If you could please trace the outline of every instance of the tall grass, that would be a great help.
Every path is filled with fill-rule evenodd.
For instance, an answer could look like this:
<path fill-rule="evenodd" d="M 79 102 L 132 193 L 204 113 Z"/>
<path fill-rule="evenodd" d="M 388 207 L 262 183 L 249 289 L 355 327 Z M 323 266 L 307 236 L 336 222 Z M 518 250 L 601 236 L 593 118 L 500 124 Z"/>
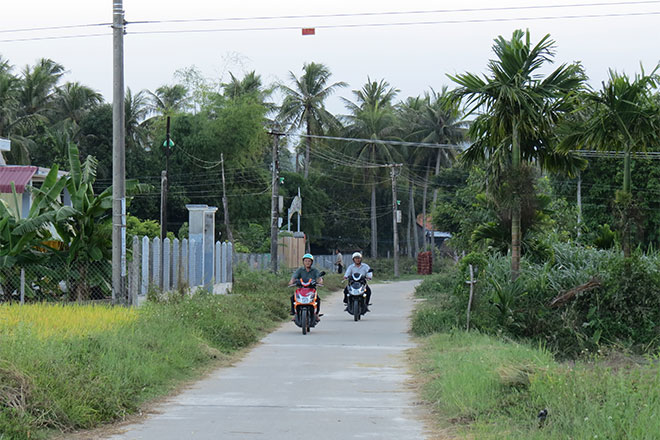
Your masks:
<path fill-rule="evenodd" d="M 657 439 L 660 431 L 660 366 L 656 357 L 637 364 L 622 357 L 595 357 L 569 364 L 560 364 L 554 361 L 549 352 L 482 334 L 457 332 L 450 334 L 438 334 L 428 338 L 419 350 L 424 359 L 419 368 L 423 376 L 433 378 L 424 386 L 424 397 L 438 408 L 444 426 L 452 426 L 457 434 L 479 439 L 607 439 L 612 440 Z M 542 409 L 548 409 L 548 416 L 542 424 L 537 416 Z"/>
<path fill-rule="evenodd" d="M 520 278 L 514 283 L 510 283 L 510 258 L 494 256 L 487 257 L 478 269 L 471 317 L 471 327 L 490 334 L 505 334 L 515 338 L 540 342 L 566 359 L 575 356 L 587 349 L 593 351 L 608 345 L 624 346 L 638 353 L 651 352 L 660 345 L 660 271 L 660 259 L 659 255 L 635 253 L 631 258 L 624 258 L 620 251 L 594 249 L 568 243 L 555 243 L 552 248 L 553 258 L 542 264 L 523 258 Z M 426 279 L 418 289 L 417 295 L 427 299 L 414 316 L 413 331 L 419 335 L 465 327 L 468 298 L 467 271 L 460 265 L 445 267 L 445 272 Z M 551 305 L 553 299 L 570 291 L 578 292 L 562 303 Z M 580 290 L 587 282 L 595 283 L 598 287 Z"/>
<path fill-rule="evenodd" d="M 191 297 L 171 296 L 158 302 L 150 302 L 138 310 L 104 307 L 80 306 L 50 306 L 32 305 L 3 307 L 0 313 L 0 439 L 7 440 L 46 438 L 52 430 L 65 431 L 94 427 L 101 423 L 120 419 L 135 411 L 147 400 L 169 392 L 182 380 L 193 377 L 216 359 L 254 343 L 267 331 L 272 329 L 288 316 L 290 290 L 285 287 L 289 277 L 260 273 L 237 274 L 232 295 L 197 294 Z M 327 277 L 326 284 L 338 284 L 338 277 Z"/>

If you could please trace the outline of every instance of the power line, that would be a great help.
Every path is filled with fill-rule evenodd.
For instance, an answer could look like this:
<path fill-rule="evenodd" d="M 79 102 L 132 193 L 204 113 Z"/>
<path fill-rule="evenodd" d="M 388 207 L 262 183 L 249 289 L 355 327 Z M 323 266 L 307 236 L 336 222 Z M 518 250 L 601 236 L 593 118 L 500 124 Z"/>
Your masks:
<path fill-rule="evenodd" d="M 394 27 L 447 24 L 459 24 L 480 23 L 545 20 L 605 18 L 644 16 L 655 16 L 660 15 L 660 11 L 648 11 L 644 12 L 634 12 L 591 14 L 583 14 L 548 16 L 507 17 L 497 18 L 440 20 L 395 22 L 358 23 L 348 24 L 320 25 L 312 26 L 317 29 L 342 29 L 370 27 Z M 294 26 L 272 26 L 237 28 L 219 28 L 197 29 L 171 30 L 143 31 L 135 31 L 128 33 L 134 35 L 161 34 L 205 33 L 220 32 L 245 32 L 291 30 L 301 30 L 301 25 Z M 0 43 L 81 38 L 110 35 L 111 34 L 88 34 L 22 38 L 0 40 Z"/>
<path fill-rule="evenodd" d="M 182 19 L 160 20 L 143 20 L 127 21 L 125 25 L 140 24 L 167 24 L 235 21 L 253 21 L 299 19 L 322 18 L 339 18 L 385 16 L 410 15 L 438 14 L 503 11 L 552 9 L 593 7 L 598 6 L 626 6 L 652 4 L 659 4 L 660 0 L 644 0 L 640 1 L 631 1 L 579 3 L 552 5 L 541 5 L 498 7 L 472 8 L 420 10 L 372 12 L 317 14 L 239 17 Z M 112 26 L 110 22 L 94 23 L 67 25 L 9 29 L 0 30 L 0 33 L 8 33 L 29 32 L 107 26 Z"/>
<path fill-rule="evenodd" d="M 326 18 L 370 17 L 375 16 L 413 15 L 430 14 L 440 14 L 474 12 L 508 11 L 521 10 L 531 10 L 585 7 L 604 6 L 625 6 L 647 4 L 655 4 L 660 3 L 660 0 L 651 0 L 647 1 L 615 2 L 582 3 L 555 5 L 544 5 L 497 7 L 473 8 L 445 9 L 427 10 L 395 11 L 373 12 L 347 13 L 321 14 L 288 15 L 272 16 L 238 17 L 216 18 L 186 19 L 132 21 L 127 24 L 158 24 L 181 23 L 216 22 L 229 21 L 251 21 L 297 19 Z"/>
<path fill-rule="evenodd" d="M 369 139 L 357 138 L 317 135 L 299 134 L 300 137 L 304 137 L 320 139 L 336 140 L 356 142 L 376 144 L 423 147 L 461 150 L 465 149 L 462 146 L 455 144 L 423 143 L 424 142 L 411 142 L 391 140 Z"/>
<path fill-rule="evenodd" d="M 577 19 L 590 18 L 609 18 L 635 16 L 651 16 L 660 15 L 660 11 L 650 11 L 646 12 L 611 13 L 597 14 L 583 14 L 577 15 L 513 17 L 473 19 L 438 20 L 426 21 L 389 22 L 323 25 L 314 25 L 314 29 L 342 29 L 372 27 L 393 27 L 448 24 L 488 23 L 493 22 L 528 21 L 541 20 Z M 176 30 L 146 31 L 137 31 L 129 33 L 134 35 L 147 34 L 166 34 L 191 33 L 234 32 L 274 31 L 283 30 L 301 30 L 301 25 L 294 26 L 251 27 L 247 28 L 219 28 Z"/>
<path fill-rule="evenodd" d="M 4 29 L 0 30 L 0 33 L 8 33 L 29 32 L 51 30 L 59 30 L 66 29 L 83 28 L 92 27 L 107 26 L 111 26 L 112 24 L 110 21 L 105 23 L 93 23 L 87 24 L 65 25 L 56 26 L 40 27 L 27 28 L 11 29 Z"/>

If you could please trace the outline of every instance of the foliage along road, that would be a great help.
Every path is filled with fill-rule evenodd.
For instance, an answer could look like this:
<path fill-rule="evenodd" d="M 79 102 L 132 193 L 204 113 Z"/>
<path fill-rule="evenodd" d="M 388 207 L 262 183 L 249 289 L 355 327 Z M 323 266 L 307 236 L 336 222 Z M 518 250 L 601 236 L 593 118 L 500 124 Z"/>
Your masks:
<path fill-rule="evenodd" d="M 409 322 L 408 318 L 413 306 L 412 293 L 418 280 L 374 285 L 371 311 L 357 323 L 344 311 L 340 294 L 326 295 L 321 323 L 306 336 L 292 323 L 287 323 L 268 336 L 241 361 L 232 367 L 220 369 L 182 393 L 166 401 L 141 423 L 122 427 L 121 432 L 105 438 L 111 440 L 166 439 L 287 439 L 350 439 L 365 438 L 417 440 L 425 437 L 424 427 L 413 405 L 414 393 L 405 383 L 409 378 L 405 351 L 413 346 L 408 334 Z"/>

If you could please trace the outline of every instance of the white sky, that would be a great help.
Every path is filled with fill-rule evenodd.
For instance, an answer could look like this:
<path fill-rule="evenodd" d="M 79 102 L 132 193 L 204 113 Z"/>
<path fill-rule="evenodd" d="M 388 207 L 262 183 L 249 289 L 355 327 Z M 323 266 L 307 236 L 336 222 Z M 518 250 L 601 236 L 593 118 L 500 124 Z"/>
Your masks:
<path fill-rule="evenodd" d="M 350 90 L 360 88 L 369 76 L 373 79 L 384 78 L 401 91 L 399 98 L 421 94 L 431 86 L 437 90 L 449 82 L 446 73 L 483 72 L 491 53 L 492 40 L 499 35 L 509 37 L 515 28 L 530 28 L 534 43 L 548 32 L 557 42 L 557 62 L 582 61 L 592 85 L 598 88 L 609 67 L 632 74 L 638 72 L 640 61 L 649 72 L 660 60 L 660 5 L 660 1 L 637 4 L 524 10 L 421 14 L 417 15 L 197 23 L 191 24 L 129 25 L 125 41 L 125 84 L 135 92 L 142 89 L 154 90 L 161 85 L 174 83 L 173 73 L 178 69 L 195 65 L 206 77 L 227 80 L 229 70 L 238 75 L 254 69 L 267 82 L 287 79 L 290 70 L 299 75 L 304 61 L 324 62 L 333 73 L 333 81 L 346 81 L 350 86 L 339 94 L 350 97 Z M 65 81 L 78 81 L 99 91 L 109 100 L 112 88 L 112 35 L 109 27 L 33 32 L 5 32 L 11 29 L 112 22 L 112 0 L 5 0 L 0 8 L 0 54 L 15 66 L 15 72 L 43 57 L 48 57 L 64 65 L 68 72 Z M 461 2 L 410 0 L 405 2 L 388 0 L 337 0 L 330 2 L 283 0 L 276 1 L 248 0 L 231 2 L 206 0 L 124 0 L 126 21 L 269 16 L 471 8 L 542 5 L 590 4 L 599 0 L 523 0 L 493 1 L 465 0 Z M 300 28 L 331 24 L 461 20 L 596 14 L 632 13 L 656 12 L 652 15 L 599 18 L 521 20 L 492 22 L 322 29 L 317 27 L 315 36 L 302 37 Z M 156 34 L 134 34 L 138 31 L 261 27 L 296 26 L 294 30 Z M 22 38 L 104 32 L 105 36 L 41 41 L 5 41 Z M 333 97 L 328 104 L 331 111 L 337 113 L 345 111 L 338 97 Z"/>

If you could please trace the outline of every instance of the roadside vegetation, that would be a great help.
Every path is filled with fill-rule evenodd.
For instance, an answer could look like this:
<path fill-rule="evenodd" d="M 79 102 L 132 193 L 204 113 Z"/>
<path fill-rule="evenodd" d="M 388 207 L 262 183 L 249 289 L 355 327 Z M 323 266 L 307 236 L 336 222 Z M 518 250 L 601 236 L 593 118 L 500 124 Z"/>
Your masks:
<path fill-rule="evenodd" d="M 467 256 L 464 263 L 445 262 L 442 273 L 427 277 L 417 289 L 417 296 L 423 300 L 413 316 L 412 333 L 427 338 L 422 340 L 418 355 L 423 366 L 417 370 L 423 383 L 423 397 L 437 409 L 438 423 L 460 438 L 555 439 L 575 438 L 652 439 L 660 432 L 655 416 L 660 410 L 659 328 L 656 324 L 660 319 L 660 256 L 638 252 L 626 259 L 620 250 L 601 250 L 557 243 L 553 249 L 553 262 L 535 263 L 522 259 L 521 275 L 513 284 L 507 281 L 510 269 L 508 258 L 501 256 Z M 479 263 L 471 312 L 471 332 L 466 332 L 469 285 L 468 262 Z M 543 421 L 536 416 L 545 409 L 550 413 Z"/>
<path fill-rule="evenodd" d="M 660 431 L 660 424 L 657 415 L 660 410 L 660 368 L 657 357 L 631 358 L 612 351 L 585 355 L 575 362 L 559 363 L 548 350 L 477 332 L 456 331 L 449 333 L 436 334 L 423 341 L 418 371 L 427 381 L 424 386 L 423 397 L 435 407 L 439 425 L 452 437 L 457 438 L 525 440 L 540 439 L 655 439 Z"/>
<path fill-rule="evenodd" d="M 233 292 L 227 295 L 212 295 L 200 292 L 190 297 L 174 294 L 148 302 L 140 309 L 85 305 L 0 305 L 0 438 L 6 440 L 47 438 L 50 433 L 92 428 L 101 424 L 119 420 L 136 411 L 149 400 L 168 393 L 184 380 L 199 376 L 207 368 L 252 344 L 288 317 L 290 289 L 286 288 L 287 276 L 238 271 Z M 328 275 L 326 279 L 326 291 L 337 290 L 340 284 L 338 275 Z"/>

